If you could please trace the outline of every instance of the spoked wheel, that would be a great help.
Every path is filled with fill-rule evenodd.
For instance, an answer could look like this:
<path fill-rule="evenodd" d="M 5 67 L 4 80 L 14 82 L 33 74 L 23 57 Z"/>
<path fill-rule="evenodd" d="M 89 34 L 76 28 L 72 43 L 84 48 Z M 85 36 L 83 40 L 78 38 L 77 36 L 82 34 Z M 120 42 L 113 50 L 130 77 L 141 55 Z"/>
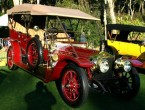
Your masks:
<path fill-rule="evenodd" d="M 87 77 L 84 70 L 73 64 L 70 64 L 66 66 L 63 70 L 61 74 L 61 75 L 60 79 L 56 81 L 56 85 L 59 92 L 62 98 L 65 102 L 67 104 L 72 107 L 77 107 L 79 106 L 87 99 L 89 87 L 88 89 L 88 82 Z"/>
<path fill-rule="evenodd" d="M 41 62 L 42 64 L 42 58 L 43 60 L 42 53 L 42 47 L 41 43 L 37 37 L 33 37 L 35 38 L 32 38 L 29 42 L 27 46 L 27 56 L 29 67 L 32 69 L 36 69 Z"/>
<path fill-rule="evenodd" d="M 132 69 L 129 73 L 123 72 L 121 77 L 118 82 L 116 82 L 118 87 L 116 93 L 117 91 L 117 95 L 125 99 L 130 99 L 136 96 L 139 90 L 140 86 L 140 80 L 137 70 L 134 68 L 132 68 Z"/>
<path fill-rule="evenodd" d="M 7 52 L 7 65 L 10 70 L 16 70 L 18 67 L 13 63 L 13 59 L 14 55 L 13 52 L 13 48 L 10 46 Z"/>

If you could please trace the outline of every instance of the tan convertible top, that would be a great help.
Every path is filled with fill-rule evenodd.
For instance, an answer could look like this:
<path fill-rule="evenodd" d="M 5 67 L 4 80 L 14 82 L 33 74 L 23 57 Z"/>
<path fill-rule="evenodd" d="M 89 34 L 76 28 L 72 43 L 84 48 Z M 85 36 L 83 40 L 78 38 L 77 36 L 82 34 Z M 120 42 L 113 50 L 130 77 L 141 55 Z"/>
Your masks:
<path fill-rule="evenodd" d="M 9 15 L 14 14 L 24 14 L 39 15 L 44 15 L 57 16 L 62 17 L 75 18 L 82 19 L 95 20 L 99 20 L 99 19 L 83 12 L 77 9 L 72 9 L 59 7 L 49 6 L 44 5 L 30 4 L 21 4 L 23 5 L 19 5 L 12 8 L 7 11 L 8 16 Z"/>

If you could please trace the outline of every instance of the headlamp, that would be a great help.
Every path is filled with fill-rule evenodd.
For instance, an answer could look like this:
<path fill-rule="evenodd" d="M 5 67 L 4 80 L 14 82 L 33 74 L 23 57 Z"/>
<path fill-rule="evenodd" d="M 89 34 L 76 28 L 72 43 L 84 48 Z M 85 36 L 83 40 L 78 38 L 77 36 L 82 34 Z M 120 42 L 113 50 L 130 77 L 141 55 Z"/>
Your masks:
<path fill-rule="evenodd" d="M 54 61 L 58 61 L 58 55 L 57 54 L 53 54 L 52 57 L 53 62 Z"/>
<path fill-rule="evenodd" d="M 130 61 L 128 61 L 128 60 L 124 62 L 123 67 L 124 65 L 124 69 L 127 73 L 128 72 L 130 71 L 132 67 Z"/>
<path fill-rule="evenodd" d="M 100 70 L 102 73 L 106 73 L 109 69 L 110 68 L 109 65 L 109 61 L 106 59 L 102 59 L 99 64 Z"/>

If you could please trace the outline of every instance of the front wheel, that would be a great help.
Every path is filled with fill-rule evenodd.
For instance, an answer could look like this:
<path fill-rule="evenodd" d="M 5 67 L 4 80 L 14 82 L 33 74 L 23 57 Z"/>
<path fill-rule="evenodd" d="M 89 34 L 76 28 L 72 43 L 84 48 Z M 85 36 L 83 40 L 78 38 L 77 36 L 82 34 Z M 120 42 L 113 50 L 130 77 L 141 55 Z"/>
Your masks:
<path fill-rule="evenodd" d="M 56 81 L 56 85 L 59 92 L 61 96 L 65 103 L 72 107 L 79 107 L 87 98 L 89 89 L 88 86 L 88 82 L 86 72 L 81 68 L 74 64 L 68 64 L 63 70 L 59 79 L 59 80 Z"/>
<path fill-rule="evenodd" d="M 117 89 L 117 95 L 125 99 L 130 99 L 136 96 L 139 91 L 140 85 L 140 80 L 139 75 L 136 69 L 133 67 L 131 71 L 129 73 L 125 72 L 123 72 L 121 73 L 121 77 L 119 79 L 116 83 L 118 87 L 117 87 L 116 91 Z"/>

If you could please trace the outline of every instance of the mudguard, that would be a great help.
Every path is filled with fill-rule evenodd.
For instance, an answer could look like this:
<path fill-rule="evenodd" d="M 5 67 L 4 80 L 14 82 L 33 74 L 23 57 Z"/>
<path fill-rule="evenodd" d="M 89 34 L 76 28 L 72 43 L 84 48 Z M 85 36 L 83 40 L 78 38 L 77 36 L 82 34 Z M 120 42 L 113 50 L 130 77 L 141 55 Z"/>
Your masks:
<path fill-rule="evenodd" d="M 130 60 L 130 61 L 132 65 L 132 66 L 137 67 L 142 67 L 143 65 L 143 63 L 141 61 L 137 60 Z"/>
<path fill-rule="evenodd" d="M 51 78 L 50 76 L 49 79 L 46 81 L 50 81 L 58 79 L 60 76 L 61 72 L 65 66 L 69 63 L 73 63 L 77 65 L 82 68 L 89 68 L 93 66 L 94 64 L 87 59 L 81 58 L 79 58 L 75 59 L 70 57 L 66 57 L 63 59 L 59 60 L 59 61 L 55 67 L 53 71 Z"/>
<path fill-rule="evenodd" d="M 21 49 L 19 43 L 16 41 L 11 41 L 11 46 L 13 49 L 13 55 L 14 55 L 13 59 L 14 63 L 19 62 L 21 62 Z"/>

